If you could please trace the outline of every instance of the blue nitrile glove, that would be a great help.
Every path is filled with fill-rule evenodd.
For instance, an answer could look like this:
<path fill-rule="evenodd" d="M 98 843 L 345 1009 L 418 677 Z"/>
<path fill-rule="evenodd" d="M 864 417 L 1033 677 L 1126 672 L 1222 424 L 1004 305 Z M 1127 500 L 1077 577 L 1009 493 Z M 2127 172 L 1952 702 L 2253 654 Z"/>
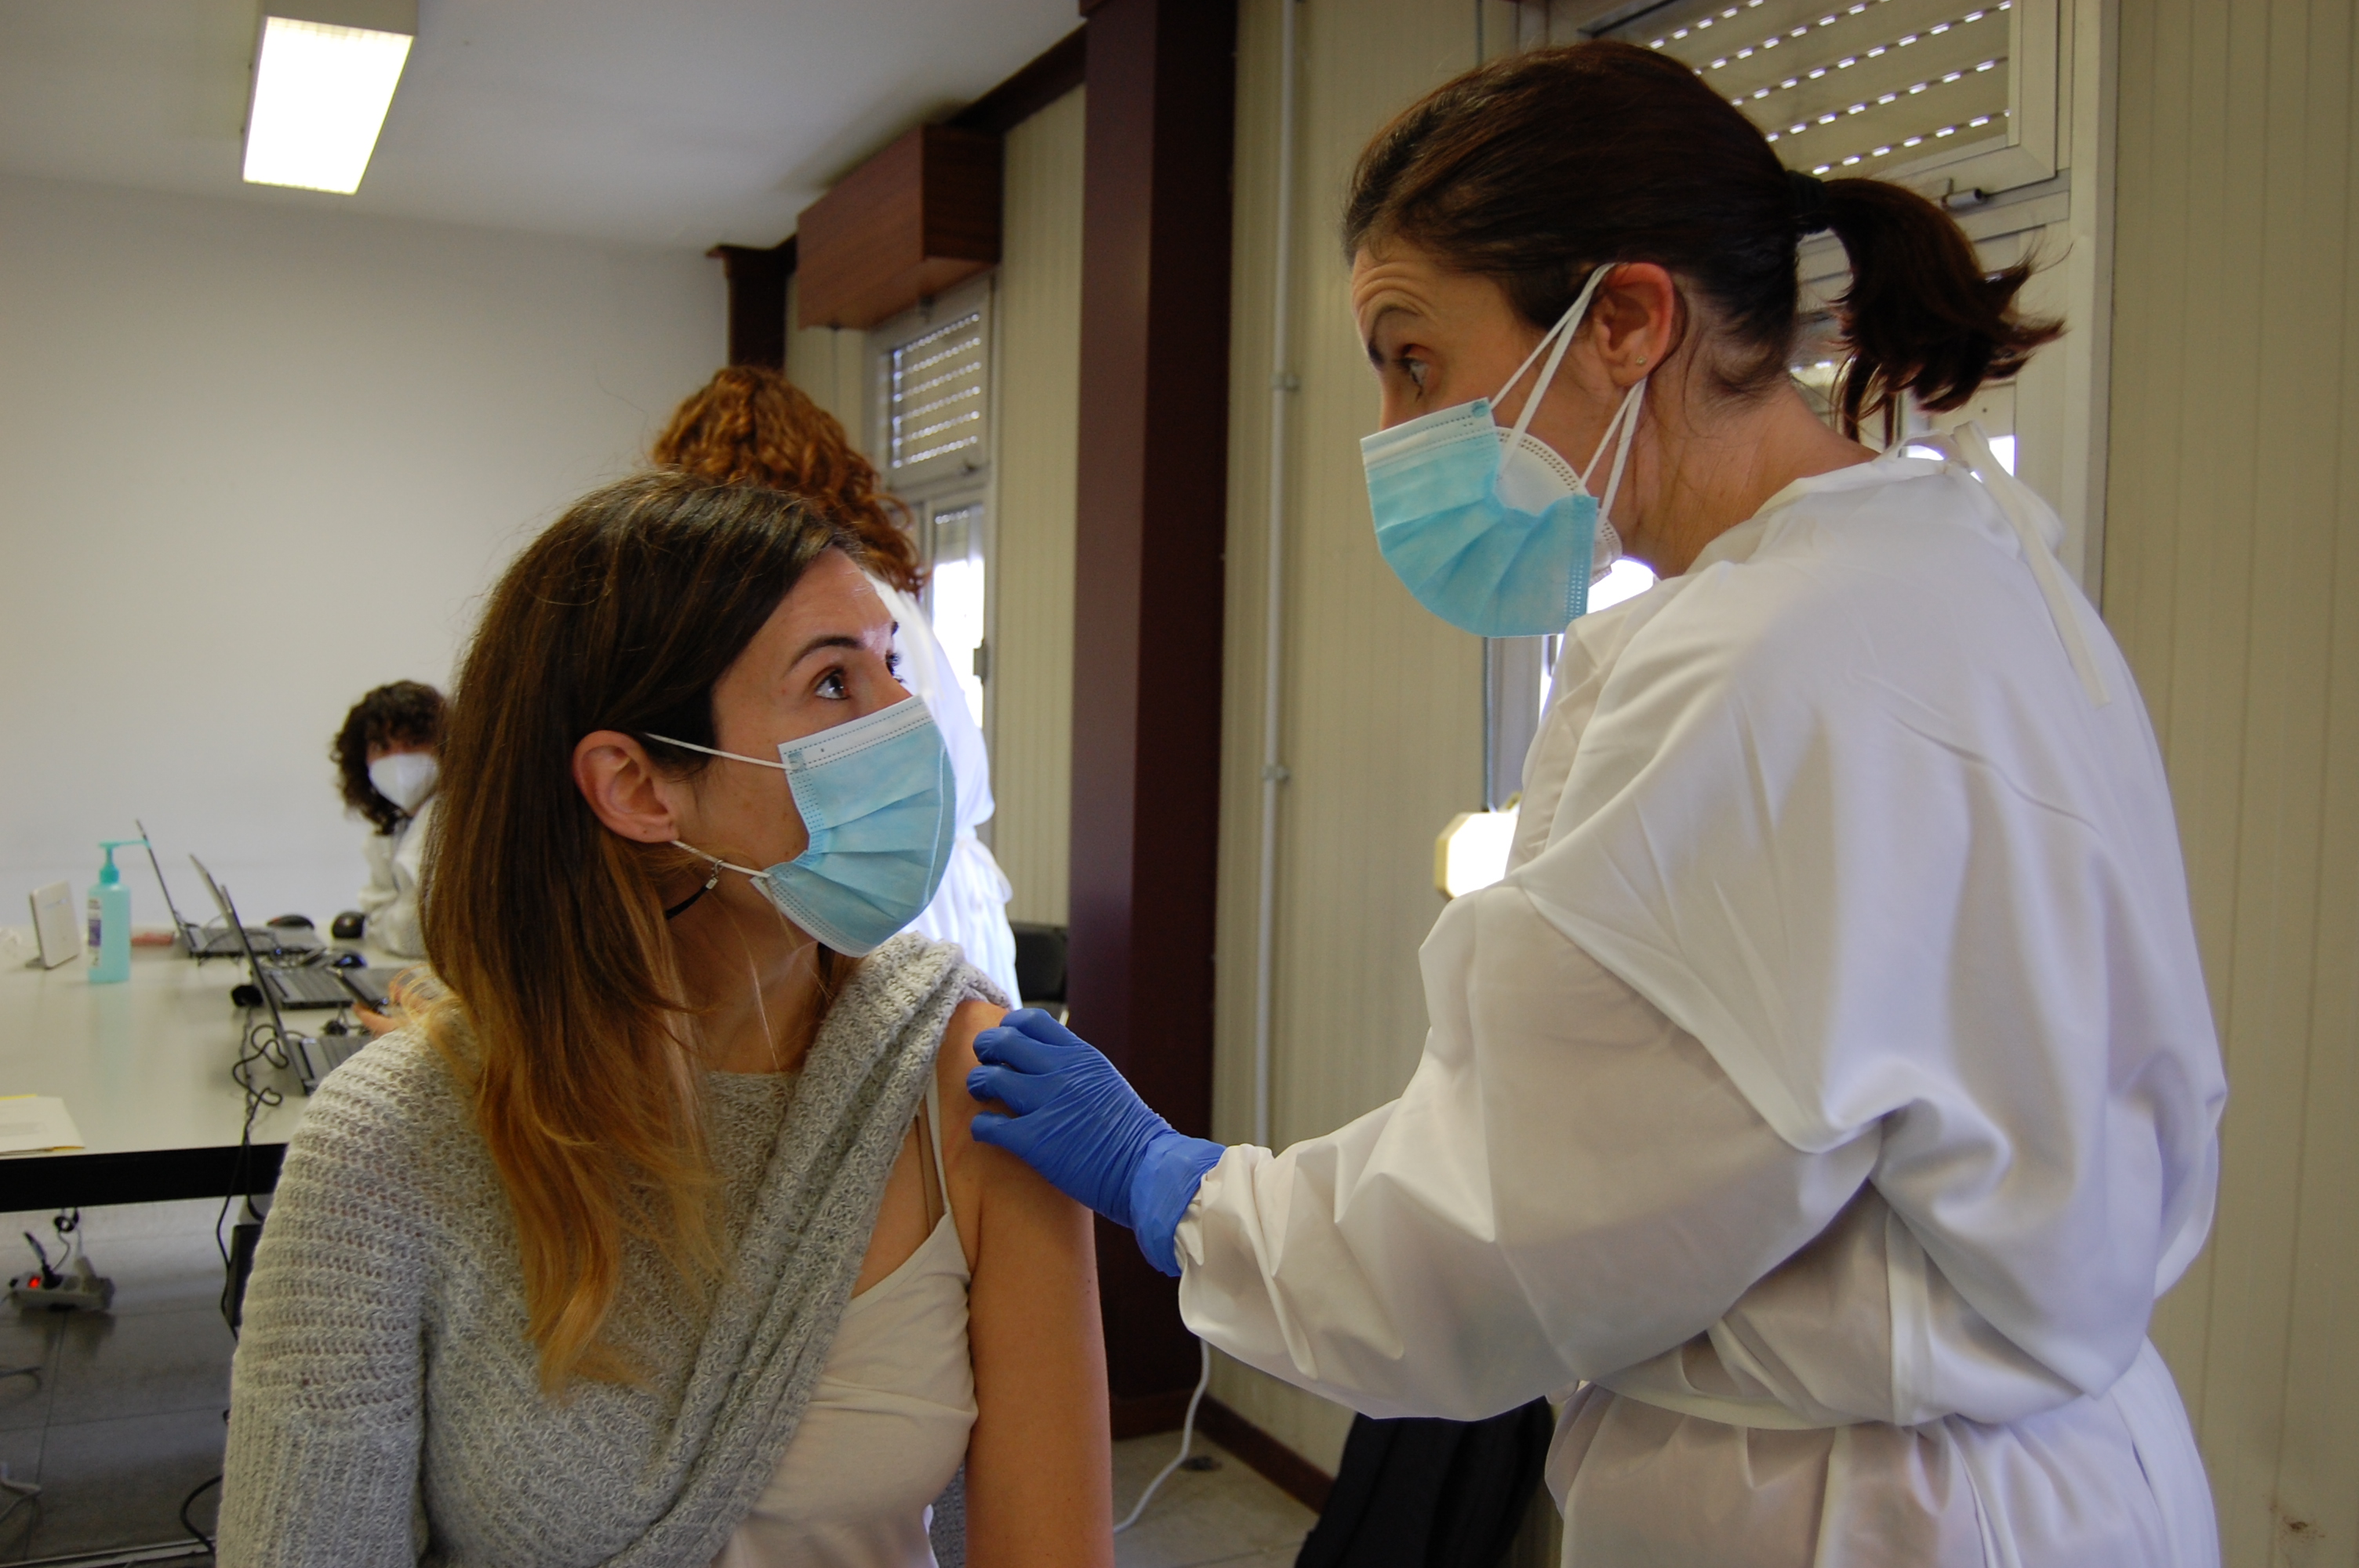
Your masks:
<path fill-rule="evenodd" d="M 977 1036 L 974 1048 L 982 1065 L 970 1074 L 966 1086 L 973 1098 L 1003 1103 L 1016 1115 L 979 1112 L 971 1125 L 976 1141 L 1006 1150 L 1024 1160 L 1059 1190 L 1135 1233 L 1148 1261 L 1167 1275 L 1179 1276 L 1175 1233 L 1203 1177 L 1225 1152 L 1223 1145 L 1180 1134 L 1144 1103 L 1106 1057 L 1039 1010 L 1024 1009 Z"/>

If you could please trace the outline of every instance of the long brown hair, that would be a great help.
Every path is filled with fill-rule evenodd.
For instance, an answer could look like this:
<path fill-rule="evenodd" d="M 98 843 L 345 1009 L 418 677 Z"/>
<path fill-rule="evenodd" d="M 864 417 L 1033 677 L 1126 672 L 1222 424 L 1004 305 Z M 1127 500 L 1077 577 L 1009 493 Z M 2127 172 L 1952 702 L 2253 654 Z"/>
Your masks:
<path fill-rule="evenodd" d="M 882 487 L 876 470 L 852 444 L 840 422 L 778 371 L 765 365 L 727 366 L 681 404 L 650 451 L 653 461 L 713 481 L 766 485 L 802 496 L 857 537 L 864 549 L 863 564 L 912 596 L 921 591 L 925 578 L 903 504 Z"/>
<path fill-rule="evenodd" d="M 651 471 L 586 495 L 527 547 L 494 589 L 462 665 L 443 731 L 440 800 L 422 904 L 428 958 L 451 994 L 427 1011 L 427 1034 L 464 1084 L 513 1210 L 543 1387 L 555 1391 L 572 1375 L 627 1379 L 632 1370 L 598 1341 L 621 1281 L 625 1236 L 653 1238 L 690 1278 L 712 1260 L 709 1175 L 698 1118 L 691 1021 L 665 921 L 658 878 L 686 861 L 680 852 L 626 841 L 603 828 L 572 782 L 572 752 L 582 735 L 603 728 L 715 745 L 712 690 L 814 560 L 850 541 L 829 519 L 794 497 L 765 488 Z M 666 746 L 663 766 L 688 775 L 710 759 Z"/>
<path fill-rule="evenodd" d="M 1716 320 L 1702 366 L 1725 395 L 1755 396 L 1783 379 L 1797 330 L 1796 243 L 1804 232 L 1832 227 L 1851 258 L 1854 283 L 1839 304 L 1849 359 L 1839 403 L 1847 434 L 1907 395 L 1936 412 L 1963 405 L 1984 381 L 2011 376 L 2037 348 L 2061 334 L 2061 322 L 2019 319 L 2013 302 L 2033 269 L 2027 261 L 1985 277 L 1969 241 L 1944 211 L 1903 187 L 1864 178 L 1819 181 L 1788 174 L 1760 131 L 1681 61 L 1625 42 L 1596 41 L 1514 54 L 1461 75 L 1404 111 L 1364 150 L 1354 174 L 1342 224 L 1347 259 L 1369 243 L 1397 237 L 1430 253 L 1446 266 L 1497 280 L 1527 320 L 1544 330 L 1560 319 L 1595 266 L 1640 261 L 1660 264 L 1709 305 Z"/>

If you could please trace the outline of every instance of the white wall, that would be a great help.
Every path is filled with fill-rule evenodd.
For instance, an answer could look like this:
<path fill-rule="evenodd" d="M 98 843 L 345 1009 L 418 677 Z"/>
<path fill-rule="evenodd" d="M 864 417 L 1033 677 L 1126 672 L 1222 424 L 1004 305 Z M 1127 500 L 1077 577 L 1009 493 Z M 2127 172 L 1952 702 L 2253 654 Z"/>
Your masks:
<path fill-rule="evenodd" d="M 92 881 L 99 838 L 128 836 L 136 815 L 158 836 L 184 914 L 203 893 L 184 856 L 204 854 L 252 919 L 297 909 L 321 919 L 350 904 L 362 877 L 364 825 L 343 816 L 326 750 L 348 707 L 368 687 L 403 676 L 446 685 L 479 596 L 518 546 L 584 489 L 631 468 L 668 411 L 723 358 L 724 297 L 718 265 L 690 252 L 646 251 L 418 222 L 227 201 L 0 177 L 0 920 L 20 920 L 24 892 L 53 878 Z M 129 877 L 136 921 L 165 917 L 144 859 Z"/>

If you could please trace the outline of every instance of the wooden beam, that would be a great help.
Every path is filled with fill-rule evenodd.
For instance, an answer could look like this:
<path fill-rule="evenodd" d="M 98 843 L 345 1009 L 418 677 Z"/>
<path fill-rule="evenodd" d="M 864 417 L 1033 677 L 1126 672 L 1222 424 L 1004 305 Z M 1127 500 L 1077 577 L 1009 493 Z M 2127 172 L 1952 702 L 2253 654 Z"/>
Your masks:
<path fill-rule="evenodd" d="M 706 254 L 723 260 L 727 288 L 728 363 L 785 367 L 787 281 L 796 269 L 797 238 L 791 235 L 769 249 L 721 243 Z"/>
<path fill-rule="evenodd" d="M 1103 1049 L 1147 1100 L 1184 1132 L 1210 1132 L 1225 531 L 1231 203 L 1236 25 L 1235 0 L 1102 0 L 1088 11 L 1072 754 L 1069 999 L 1074 1029 Z M 1101 1228 L 1100 1264 L 1111 1391 L 1117 1407 L 1143 1410 L 1196 1380 L 1199 1356 L 1179 1316 L 1174 1283 L 1147 1266 L 1128 1233 Z"/>

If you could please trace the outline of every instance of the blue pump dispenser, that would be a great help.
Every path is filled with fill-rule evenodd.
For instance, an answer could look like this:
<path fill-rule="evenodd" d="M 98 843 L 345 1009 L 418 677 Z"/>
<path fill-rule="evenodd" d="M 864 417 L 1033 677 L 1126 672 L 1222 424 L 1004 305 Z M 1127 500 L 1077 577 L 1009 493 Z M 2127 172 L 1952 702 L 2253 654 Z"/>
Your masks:
<path fill-rule="evenodd" d="M 114 860 L 114 851 L 120 847 L 145 844 L 144 838 L 101 841 L 105 858 L 97 880 L 88 890 L 90 983 L 122 982 L 129 978 L 131 921 L 129 894 Z"/>

